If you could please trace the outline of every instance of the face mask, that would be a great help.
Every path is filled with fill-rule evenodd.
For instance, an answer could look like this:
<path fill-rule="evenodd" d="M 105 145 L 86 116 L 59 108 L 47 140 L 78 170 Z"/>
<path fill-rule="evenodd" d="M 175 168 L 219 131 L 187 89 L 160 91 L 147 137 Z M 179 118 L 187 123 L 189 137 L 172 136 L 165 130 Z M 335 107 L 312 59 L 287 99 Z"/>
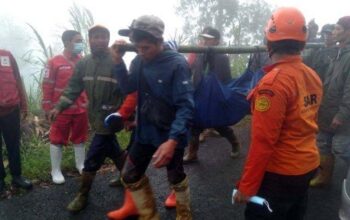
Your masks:
<path fill-rule="evenodd" d="M 263 198 L 258 196 L 252 196 L 248 201 L 252 203 L 254 203 L 261 206 L 266 206 L 266 207 L 271 214 L 273 211 L 270 207 L 268 202 Z M 234 197 L 237 192 L 237 189 L 234 189 L 232 193 L 232 203 L 234 206 Z"/>
<path fill-rule="evenodd" d="M 74 43 L 72 53 L 75 54 L 79 54 L 83 51 L 84 47 L 83 43 Z"/>

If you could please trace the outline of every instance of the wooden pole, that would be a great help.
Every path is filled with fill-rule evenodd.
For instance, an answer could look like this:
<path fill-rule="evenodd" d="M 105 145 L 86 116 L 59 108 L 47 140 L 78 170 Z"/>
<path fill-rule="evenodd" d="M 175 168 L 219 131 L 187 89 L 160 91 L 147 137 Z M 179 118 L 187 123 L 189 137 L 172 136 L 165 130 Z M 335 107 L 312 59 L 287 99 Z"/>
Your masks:
<path fill-rule="evenodd" d="M 262 45 L 258 45 L 256 46 L 235 46 L 229 47 L 221 46 L 209 47 L 187 46 L 179 46 L 178 48 L 178 52 L 183 53 L 203 53 L 211 51 L 212 52 L 216 53 L 233 54 L 256 53 L 254 52 L 265 52 L 266 50 L 266 46 Z M 133 44 L 125 44 L 127 45 L 122 45 L 120 46 L 121 50 L 124 50 L 130 52 L 136 52 L 136 49 Z M 309 43 L 307 44 L 306 44 L 305 48 L 320 48 L 324 46 L 323 44 L 315 43 Z"/>

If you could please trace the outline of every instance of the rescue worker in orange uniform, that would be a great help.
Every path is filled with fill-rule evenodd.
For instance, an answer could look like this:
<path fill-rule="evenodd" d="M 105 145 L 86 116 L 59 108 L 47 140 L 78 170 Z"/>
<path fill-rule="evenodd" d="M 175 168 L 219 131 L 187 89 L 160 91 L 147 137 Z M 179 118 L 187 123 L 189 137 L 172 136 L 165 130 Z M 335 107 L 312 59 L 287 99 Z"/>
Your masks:
<path fill-rule="evenodd" d="M 81 175 L 84 166 L 85 154 L 84 142 L 87 140 L 88 126 L 87 109 L 87 98 L 84 91 L 78 98 L 73 105 L 63 111 L 57 116 L 56 120 L 51 123 L 49 138 L 50 142 L 51 173 L 53 183 L 58 184 L 63 184 L 65 181 L 61 171 L 62 147 L 71 141 L 74 147 L 76 167 Z M 68 30 L 63 32 L 62 37 L 62 41 L 64 45 L 64 49 L 63 53 L 52 58 L 48 62 L 42 85 L 43 92 L 42 107 L 46 114 L 47 115 L 54 107 L 58 102 L 74 71 L 75 64 L 81 59 L 80 53 L 83 51 L 82 35 L 78 32 L 73 30 Z"/>
<path fill-rule="evenodd" d="M 320 162 L 318 150 L 316 146 L 316 133 L 318 129 L 316 121 L 322 95 L 322 84 L 320 79 L 314 71 L 303 63 L 300 54 L 305 45 L 307 31 L 303 14 L 296 8 L 288 7 L 277 9 L 270 18 L 265 31 L 268 52 L 273 64 L 264 68 L 266 74 L 248 97 L 251 101 L 252 119 L 252 125 L 251 144 L 241 179 L 238 185 L 238 191 L 233 198 L 236 202 L 247 203 L 245 214 L 246 219 L 291 219 L 295 220 L 302 219 L 306 211 L 307 195 L 310 180 L 314 175 Z M 273 211 L 271 214 L 264 206 L 249 202 L 249 198 L 256 195 L 268 200 Z"/>

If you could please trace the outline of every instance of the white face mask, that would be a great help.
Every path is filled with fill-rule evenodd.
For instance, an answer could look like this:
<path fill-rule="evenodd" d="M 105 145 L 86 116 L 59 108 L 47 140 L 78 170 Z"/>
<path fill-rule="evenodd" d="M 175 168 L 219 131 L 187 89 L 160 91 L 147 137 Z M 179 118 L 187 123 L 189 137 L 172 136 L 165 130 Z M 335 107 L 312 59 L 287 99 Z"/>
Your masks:
<path fill-rule="evenodd" d="M 79 54 L 83 51 L 84 47 L 84 44 L 82 43 L 74 43 L 72 53 L 75 54 Z"/>

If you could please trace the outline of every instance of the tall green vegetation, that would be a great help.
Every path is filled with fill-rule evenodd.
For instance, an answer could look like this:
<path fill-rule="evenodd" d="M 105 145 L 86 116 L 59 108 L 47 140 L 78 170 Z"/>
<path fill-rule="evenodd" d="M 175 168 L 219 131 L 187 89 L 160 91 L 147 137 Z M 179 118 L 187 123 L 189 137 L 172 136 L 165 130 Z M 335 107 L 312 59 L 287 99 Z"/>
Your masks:
<path fill-rule="evenodd" d="M 74 3 L 69 9 L 70 19 L 70 24 L 72 25 L 73 29 L 81 33 L 83 37 L 85 40 L 84 44 L 85 44 L 84 50 L 84 54 L 88 54 L 89 52 L 89 48 L 87 43 L 88 35 L 88 29 L 92 26 L 94 25 L 94 18 L 91 12 L 91 11 L 84 7 L 81 7 Z"/>
<path fill-rule="evenodd" d="M 48 60 L 53 56 L 52 48 L 49 44 L 47 47 L 43 38 L 40 34 L 31 24 L 27 23 L 27 24 L 34 34 L 37 45 L 37 49 L 31 49 L 26 52 L 23 58 L 25 62 L 35 67 L 33 72 L 31 73 L 32 77 L 32 85 L 29 87 L 28 92 L 29 109 L 32 114 L 37 115 L 39 114 L 41 109 L 40 105 L 40 101 L 42 96 L 41 89 L 41 85 L 45 70 L 45 66 Z"/>

